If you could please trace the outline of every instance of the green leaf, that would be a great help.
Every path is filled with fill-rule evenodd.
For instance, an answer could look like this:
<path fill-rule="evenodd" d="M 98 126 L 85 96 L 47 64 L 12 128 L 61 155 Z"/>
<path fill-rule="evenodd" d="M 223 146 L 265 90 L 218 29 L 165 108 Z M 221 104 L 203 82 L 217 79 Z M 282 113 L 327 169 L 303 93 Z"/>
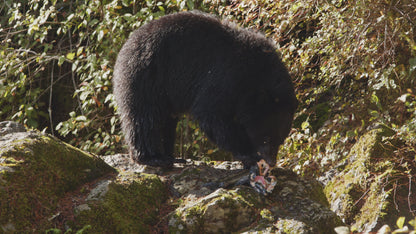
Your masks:
<path fill-rule="evenodd" d="M 101 41 L 103 39 L 104 35 L 104 30 L 100 30 L 98 33 L 98 38 L 97 36 L 98 41 Z"/>
<path fill-rule="evenodd" d="M 130 3 L 129 0 L 122 0 L 122 5 L 125 7 L 129 7 Z"/>
<path fill-rule="evenodd" d="M 110 120 L 111 125 L 115 125 L 116 121 L 117 120 L 115 116 L 113 116 Z"/>
<path fill-rule="evenodd" d="M 382 106 L 378 97 L 377 97 L 375 93 L 373 93 L 371 97 L 371 102 L 375 104 L 376 104 L 376 105 L 379 110 L 383 110 Z"/>
<path fill-rule="evenodd" d="M 350 130 L 346 132 L 346 136 L 349 137 L 354 137 L 358 135 L 356 131 L 357 130 Z"/>
<path fill-rule="evenodd" d="M 62 128 L 63 124 L 61 121 L 59 124 L 58 122 L 58 124 L 55 128 L 55 130 L 60 130 Z"/>
<path fill-rule="evenodd" d="M 302 130 L 306 129 L 310 126 L 309 122 L 306 121 L 302 123 L 301 126 Z"/>
<path fill-rule="evenodd" d="M 80 56 L 81 55 L 83 51 L 83 47 L 79 47 L 77 51 L 77 56 Z"/>
<path fill-rule="evenodd" d="M 379 112 L 378 112 L 374 110 L 369 110 L 370 115 L 376 118 L 379 118 L 380 116 Z"/>
<path fill-rule="evenodd" d="M 74 118 L 76 114 L 74 111 L 71 111 L 69 114 L 71 118 Z"/>
<path fill-rule="evenodd" d="M 409 59 L 410 69 L 409 68 L 410 72 L 408 73 L 412 73 L 415 69 L 416 71 L 416 57 Z"/>
<path fill-rule="evenodd" d="M 58 60 L 58 66 L 61 66 L 65 61 L 65 57 L 64 56 L 60 56 Z"/>
<path fill-rule="evenodd" d="M 404 225 L 405 221 L 405 217 L 399 217 L 396 222 L 397 227 L 400 229 L 402 229 Z"/>
<path fill-rule="evenodd" d="M 74 59 L 75 55 L 75 53 L 68 53 L 66 56 L 67 59 L 72 60 Z"/>
<path fill-rule="evenodd" d="M 82 116 L 77 116 L 75 120 L 77 121 L 84 122 L 88 119 L 86 117 L 81 115 Z"/>
<path fill-rule="evenodd" d="M 193 9 L 195 8 L 194 3 L 194 1 L 187 0 L 186 5 L 187 3 L 188 8 L 192 10 Z"/>
<path fill-rule="evenodd" d="M 80 96 L 79 97 L 81 101 L 85 101 L 86 100 L 88 96 L 88 92 L 81 92 Z"/>
<path fill-rule="evenodd" d="M 410 219 L 409 224 L 416 229 L 416 218 L 411 220 Z"/>

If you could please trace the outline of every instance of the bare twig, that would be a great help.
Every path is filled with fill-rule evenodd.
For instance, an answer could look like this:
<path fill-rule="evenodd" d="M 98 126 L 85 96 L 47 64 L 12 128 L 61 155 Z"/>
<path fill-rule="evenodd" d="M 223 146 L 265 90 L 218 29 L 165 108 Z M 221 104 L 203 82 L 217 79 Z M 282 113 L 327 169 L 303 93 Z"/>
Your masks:
<path fill-rule="evenodd" d="M 400 212 L 399 207 L 396 201 L 396 196 L 397 186 L 397 182 L 398 184 L 397 179 L 395 183 L 393 186 L 393 193 L 394 191 L 393 196 L 393 200 L 395 207 L 398 212 Z"/>
<path fill-rule="evenodd" d="M 367 189 L 359 199 L 355 202 L 353 206 L 356 206 L 367 194 L 370 190 L 370 189 L 371 188 Z"/>
<path fill-rule="evenodd" d="M 410 212 L 412 213 L 416 212 L 416 210 L 413 210 L 411 206 L 411 202 L 412 188 L 412 176 L 409 172 L 408 179 L 409 177 L 409 184 L 408 188 L 409 186 L 408 195 L 408 207 Z"/>
<path fill-rule="evenodd" d="M 51 127 L 51 132 L 53 136 L 54 134 L 53 120 L 52 115 L 52 99 L 53 93 L 54 75 L 54 70 L 55 60 L 52 61 L 51 76 L 50 94 L 49 97 L 49 105 L 48 109 L 50 125 Z"/>

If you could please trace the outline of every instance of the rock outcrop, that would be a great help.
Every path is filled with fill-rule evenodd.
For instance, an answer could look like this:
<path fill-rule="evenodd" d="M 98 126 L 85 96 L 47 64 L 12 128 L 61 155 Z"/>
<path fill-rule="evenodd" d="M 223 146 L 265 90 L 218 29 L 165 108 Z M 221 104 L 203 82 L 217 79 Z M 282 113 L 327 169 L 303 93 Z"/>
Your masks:
<path fill-rule="evenodd" d="M 7 232 L 29 232 L 54 226 L 53 220 L 60 214 L 60 199 L 87 183 L 91 182 L 98 178 L 115 172 L 115 170 L 100 159 L 73 147 L 54 138 L 36 131 L 26 131 L 23 126 L 9 122 L 1 122 L 0 145 L 0 230 Z"/>
<path fill-rule="evenodd" d="M 331 205 L 331 210 L 335 211 L 344 222 L 351 225 L 350 229 L 361 232 L 375 232 L 387 224 L 394 228 L 399 217 L 406 217 L 408 221 L 415 218 L 411 210 L 416 208 L 411 206 L 411 204 L 416 204 L 416 196 L 411 196 L 413 188 L 406 186 L 399 186 L 406 183 L 407 178 L 406 173 L 410 172 L 405 163 L 401 165 L 394 163 L 394 151 L 400 143 L 395 140 L 393 131 L 385 127 L 371 130 L 362 136 L 359 140 L 352 148 L 343 165 L 336 174 L 325 187 L 325 192 Z"/>
<path fill-rule="evenodd" d="M 262 232 L 267 233 L 333 233 L 335 227 L 342 224 L 337 215 L 330 210 L 321 185 L 316 181 L 299 177 L 291 171 L 277 168 L 271 172 L 277 179 L 277 185 L 271 194 L 264 196 L 258 193 L 252 188 L 239 182 L 249 174 L 239 163 L 231 162 L 213 163 L 209 165 L 201 162 L 189 162 L 184 165 L 178 165 L 168 170 L 139 166 L 131 163 L 127 156 L 123 154 L 99 157 L 89 154 L 60 141 L 54 137 L 35 131 L 26 131 L 23 126 L 11 122 L 3 123 L 0 134 L 0 232 L 10 233 L 23 232 L 82 230 L 88 233 L 196 233 Z"/>

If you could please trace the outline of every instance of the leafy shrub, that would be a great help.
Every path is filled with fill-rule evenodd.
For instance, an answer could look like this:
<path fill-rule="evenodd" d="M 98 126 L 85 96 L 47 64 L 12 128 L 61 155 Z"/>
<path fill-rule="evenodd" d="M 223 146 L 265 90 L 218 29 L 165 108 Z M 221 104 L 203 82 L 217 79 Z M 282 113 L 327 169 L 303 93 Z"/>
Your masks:
<path fill-rule="evenodd" d="M 415 82 L 414 75 L 416 60 L 415 31 L 416 3 L 410 0 L 400 1 L 356 1 L 352 3 L 340 0 L 326 1 L 309 1 L 305 0 L 289 1 L 236 1 L 230 6 L 219 7 L 219 13 L 236 19 L 245 24 L 262 30 L 276 41 L 282 54 L 282 58 L 288 66 L 297 87 L 297 95 L 301 103 L 294 123 L 294 130 L 279 155 L 285 155 L 281 165 L 290 165 L 302 173 L 319 174 L 343 158 L 348 152 L 350 147 L 367 128 L 379 123 L 386 123 L 390 126 L 408 126 L 403 120 L 415 118 L 415 113 L 407 113 L 397 106 L 397 98 L 406 93 L 414 92 Z"/>
<path fill-rule="evenodd" d="M 25 0 L 18 2 L 6 0 L 0 10 L 0 97 L 0 118 L 17 120 L 31 127 L 40 128 L 55 134 L 55 129 L 62 138 L 83 149 L 97 153 L 112 153 L 121 149 L 120 128 L 111 91 L 112 70 L 118 50 L 132 31 L 148 21 L 172 12 L 193 9 L 215 12 L 226 18 L 231 18 L 245 26 L 261 30 L 276 42 L 291 73 L 297 89 L 297 94 L 301 104 L 295 119 L 294 130 L 279 155 L 285 155 L 282 163 L 296 167 L 300 173 L 318 174 L 338 161 L 348 152 L 351 145 L 367 128 L 379 123 L 386 124 L 397 130 L 410 147 L 414 147 L 413 140 L 415 112 L 406 110 L 414 108 L 416 57 L 415 27 L 416 5 L 413 0 L 401 0 L 383 1 L 373 0 L 349 2 L 344 0 L 250 1 L 187 0 L 141 1 L 122 0 L 94 1 Z M 185 118 L 178 126 L 177 155 L 198 156 L 217 152 L 216 148 L 206 140 L 196 124 Z M 404 102 L 396 101 L 404 95 L 409 98 Z"/>
<path fill-rule="evenodd" d="M 40 128 L 53 134 L 57 130 L 59 135 L 74 145 L 91 152 L 109 154 L 120 150 L 121 145 L 119 121 L 115 114 L 116 107 L 113 99 L 111 82 L 113 67 L 118 51 L 131 32 L 146 22 L 172 12 L 188 9 L 205 7 L 198 1 L 175 0 L 157 1 L 130 1 L 126 0 L 100 1 L 59 1 L 55 0 L 47 1 L 28 0 L 18 2 L 6 0 L 0 10 L 1 35 L 0 56 L 0 118 L 16 120 L 34 128 Z M 200 133 L 197 140 L 206 141 Z M 192 124 L 193 130 L 198 129 Z"/>
<path fill-rule="evenodd" d="M 396 146 L 393 154 L 384 163 L 394 166 L 395 173 L 384 186 L 392 185 L 408 193 L 409 211 L 415 212 L 410 203 L 416 165 L 416 31 L 416 2 L 412 0 L 359 0 L 355 1 L 335 0 L 282 0 L 278 1 L 266 0 L 159 0 L 104 0 L 42 0 L 4 0 L 0 6 L 0 119 L 12 119 L 57 135 L 74 145 L 88 151 L 100 154 L 109 154 L 122 151 L 122 139 L 112 93 L 112 72 L 117 53 L 131 32 L 148 21 L 173 12 L 194 9 L 217 13 L 224 18 L 230 18 L 244 26 L 262 31 L 275 41 L 292 76 L 300 104 L 296 115 L 292 132 L 279 152 L 279 165 L 290 168 L 301 174 L 317 177 L 340 164 L 361 135 L 380 124 L 396 132 L 392 137 L 383 139 L 383 144 Z M 177 126 L 177 142 L 174 148 L 177 156 L 194 157 L 212 156 L 217 159 L 224 159 L 228 157 L 208 141 L 194 122 L 186 116 Z M 403 218 L 398 226 L 403 226 Z"/>

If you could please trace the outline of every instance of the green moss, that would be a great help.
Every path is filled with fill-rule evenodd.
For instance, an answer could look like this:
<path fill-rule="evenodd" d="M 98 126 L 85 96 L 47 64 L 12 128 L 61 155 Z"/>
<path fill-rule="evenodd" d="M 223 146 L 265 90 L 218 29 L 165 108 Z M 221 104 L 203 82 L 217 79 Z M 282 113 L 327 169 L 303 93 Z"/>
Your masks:
<path fill-rule="evenodd" d="M 259 193 L 255 192 L 252 191 L 255 191 L 251 188 L 246 186 L 240 186 L 239 188 L 233 191 L 234 192 L 236 197 L 241 200 L 248 204 L 250 206 L 260 207 L 264 205 L 264 198 L 263 200 Z"/>
<path fill-rule="evenodd" d="M 281 219 L 283 220 L 279 220 L 275 226 L 276 226 L 279 231 L 281 231 L 281 233 L 315 233 L 312 228 L 303 222 L 298 220 L 292 219 Z"/>
<path fill-rule="evenodd" d="M 86 225 L 91 225 L 91 229 L 87 233 L 149 233 L 159 220 L 158 216 L 162 205 L 168 197 L 168 193 L 167 189 L 158 176 L 154 175 L 130 173 L 123 173 L 118 176 L 117 180 L 109 185 L 109 190 L 102 201 L 94 201 L 89 203 L 91 210 L 83 211 L 76 217 L 76 229 Z"/>
<path fill-rule="evenodd" d="M 268 221 L 269 222 L 273 222 L 275 218 L 274 217 L 273 213 L 268 209 L 262 209 L 260 212 L 260 214 L 261 218 Z"/>
<path fill-rule="evenodd" d="M 8 157 L 4 156 L 5 157 L 1 157 L 1 159 L 0 166 L 5 167 L 9 167 L 11 168 L 19 166 L 23 161 L 24 160 L 16 160 L 16 159 L 12 157 Z"/>
<path fill-rule="evenodd" d="M 188 207 L 185 203 L 182 207 L 178 208 L 175 214 L 171 216 L 170 225 L 170 233 L 178 232 L 183 233 L 232 232 L 244 228 L 260 216 L 257 211 L 253 203 L 248 202 L 253 199 L 248 197 L 254 196 L 255 191 L 249 188 L 245 191 L 241 191 L 243 187 L 231 190 L 220 189 Z"/>
<path fill-rule="evenodd" d="M 94 179 L 114 170 L 101 160 L 69 145 L 61 142 L 52 137 L 35 132 L 31 132 L 26 138 L 12 142 L 6 146 L 0 146 L 0 154 L 2 165 L 9 167 L 13 170 L 3 170 L 0 182 L 0 214 L 0 226 L 6 225 L 10 223 L 14 225 L 16 231 L 26 231 L 34 229 L 41 229 L 50 225 L 47 219 L 53 215 L 57 205 L 58 200 L 67 192 L 73 190 L 83 183 Z"/>
<path fill-rule="evenodd" d="M 374 182 L 369 189 L 368 196 L 364 204 L 361 208 L 359 214 L 355 217 L 355 221 L 356 221 L 352 227 L 354 229 L 362 229 L 371 230 L 373 226 L 375 226 L 378 220 L 381 216 L 382 210 L 384 210 L 388 204 L 387 199 L 389 194 L 387 191 L 382 193 L 383 185 L 379 182 Z"/>
<path fill-rule="evenodd" d="M 312 184 L 311 190 L 310 188 L 309 192 L 308 190 L 310 199 L 317 202 L 326 207 L 329 207 L 329 203 L 323 189 L 323 187 L 318 181 L 312 180 L 308 182 Z"/>
<path fill-rule="evenodd" d="M 383 144 L 383 138 L 392 136 L 394 132 L 387 128 L 383 127 L 381 128 L 372 130 L 362 136 L 358 142 L 354 145 L 349 154 L 347 159 L 351 163 L 345 167 L 344 171 L 325 187 L 325 193 L 330 201 L 341 203 L 336 209 L 347 224 L 353 224 L 354 230 L 364 231 L 370 231 L 383 219 L 383 215 L 391 206 L 390 197 L 391 186 L 385 183 L 386 179 L 394 173 L 393 168 L 393 164 L 383 159 L 390 157 L 394 149 L 392 145 Z M 392 214 L 388 215 L 394 217 L 393 220 L 397 217 Z"/>

